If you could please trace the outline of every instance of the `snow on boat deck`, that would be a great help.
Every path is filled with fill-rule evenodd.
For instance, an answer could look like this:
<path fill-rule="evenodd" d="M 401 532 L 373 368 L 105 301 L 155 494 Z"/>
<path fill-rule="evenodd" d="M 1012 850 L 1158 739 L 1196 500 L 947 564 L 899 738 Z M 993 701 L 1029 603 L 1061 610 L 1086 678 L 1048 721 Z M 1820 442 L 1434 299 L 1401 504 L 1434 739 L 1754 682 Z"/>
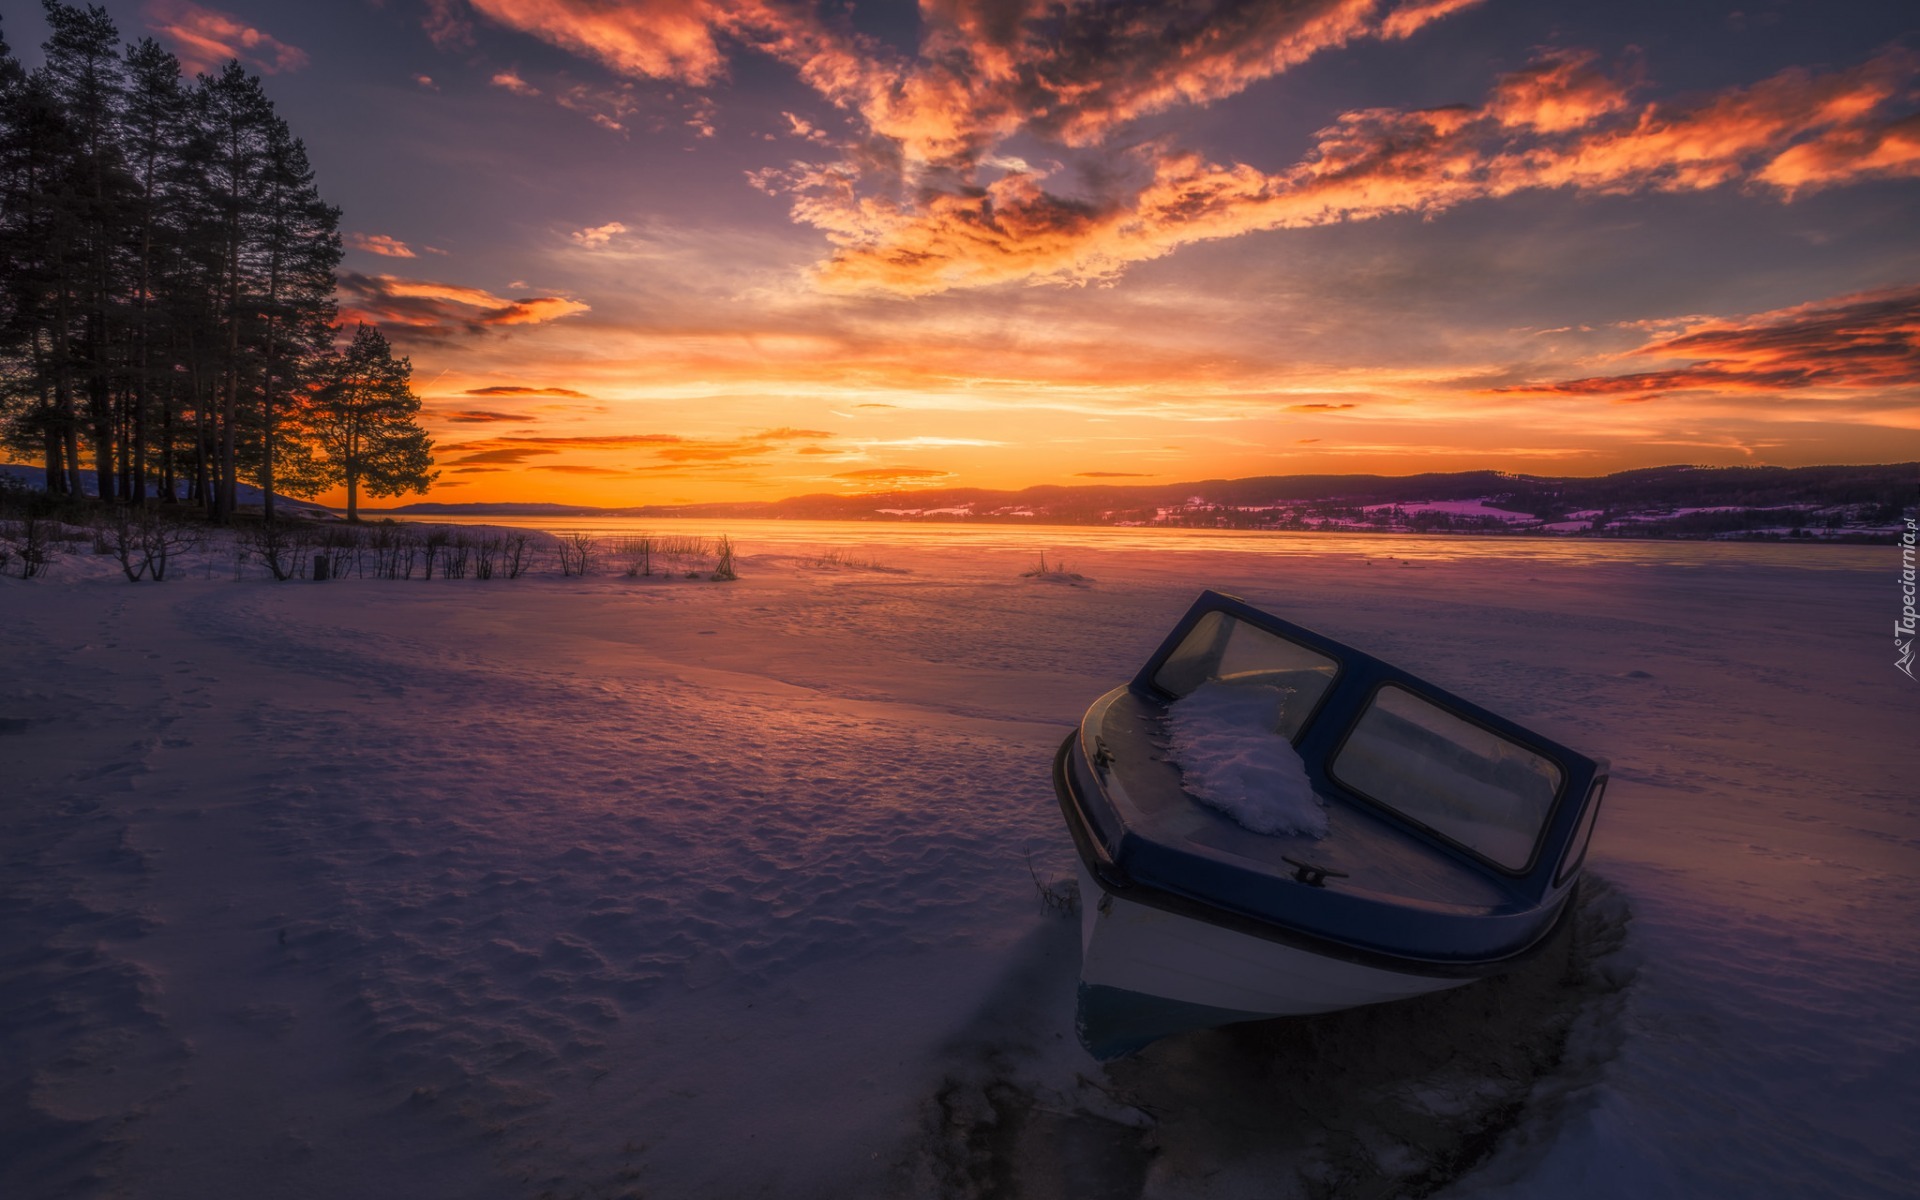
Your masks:
<path fill-rule="evenodd" d="M 1305 1194 L 1271 1150 L 1220 1141 L 1204 1080 L 1245 1102 L 1228 1062 L 1287 1050 L 1283 1031 L 1194 1035 L 1104 1075 L 1071 1047 L 1073 935 L 1034 895 L 1072 865 L 1047 776 L 1052 749 L 1090 698 L 1129 676 L 1203 585 L 1216 586 L 1391 660 L 1615 764 L 1590 863 L 1631 906 L 1634 982 L 1599 1030 L 1596 1007 L 1454 1195 L 1911 1195 L 1916 1058 L 1914 689 L 1885 655 L 1895 564 L 1883 547 L 1728 555 L 1723 548 L 1427 554 L 1409 543 L 1328 539 L 1326 555 L 1249 553 L 1230 542 L 1075 546 L 1087 588 L 1024 580 L 1039 530 L 955 550 L 869 527 L 835 532 L 896 572 L 814 570 L 787 532 L 759 543 L 736 527 L 746 553 L 735 585 L 614 579 L 302 584 L 194 580 L 128 587 L 77 561 L 52 581 L 0 581 L 10 656 L 0 687 L 0 901 L 0 1190 L 9 1195 L 964 1195 L 974 1178 L 938 1140 L 941 1123 L 1046 1122 L 1050 1102 L 1084 1105 L 1124 1141 L 1156 1111 L 1160 1153 L 1114 1187 L 1154 1195 Z M 1431 1033 L 1434 1010 L 1364 1017 L 1366 1045 Z M 982 1136 L 974 1151 L 1019 1157 L 1029 1141 Z M 1472 1102 L 1420 1075 L 1433 1108 Z"/>

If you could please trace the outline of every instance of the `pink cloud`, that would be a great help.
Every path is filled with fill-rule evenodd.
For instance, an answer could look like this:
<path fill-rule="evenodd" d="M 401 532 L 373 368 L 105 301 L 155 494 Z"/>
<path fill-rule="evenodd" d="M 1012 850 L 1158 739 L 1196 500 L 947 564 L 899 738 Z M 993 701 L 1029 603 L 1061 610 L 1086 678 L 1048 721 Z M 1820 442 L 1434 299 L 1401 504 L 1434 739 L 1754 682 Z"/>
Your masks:
<path fill-rule="evenodd" d="M 588 304 L 565 297 L 504 298 L 482 289 L 437 282 L 345 271 L 339 275 L 342 318 L 399 327 L 424 336 L 445 336 L 457 332 L 480 333 L 490 328 L 543 323 L 589 311 Z"/>
<path fill-rule="evenodd" d="M 790 195 L 794 219 L 822 230 L 836 250 L 816 275 L 827 288 L 917 294 L 1019 281 L 1086 282 L 1114 277 L 1131 264 L 1161 257 L 1187 244 L 1268 231 L 1441 210 L 1528 190 L 1567 189 L 1592 192 L 1693 191 L 1737 184 L 1784 197 L 1873 175 L 1920 175 L 1920 159 L 1907 148 L 1917 125 L 1910 114 L 1886 111 L 1907 95 L 1917 71 L 1915 56 L 1893 50 L 1851 69 L 1823 74 L 1794 70 L 1687 105 L 1632 105 L 1626 86 L 1600 77 L 1586 56 L 1556 54 L 1497 82 L 1485 104 L 1422 110 L 1360 110 L 1341 115 L 1294 166 L 1270 173 L 1246 164 L 1222 164 L 1157 143 L 1146 143 L 1115 162 L 1113 193 L 1090 199 L 1052 194 L 1038 173 L 1010 173 L 983 185 L 923 190 L 905 199 L 872 192 L 852 164 L 798 167 L 756 176 L 763 190 Z"/>
<path fill-rule="evenodd" d="M 405 243 L 386 235 L 376 235 L 360 233 L 348 234 L 348 243 L 357 249 L 385 257 L 409 259 L 417 256 Z"/>
<path fill-rule="evenodd" d="M 1420 111 L 1360 110 L 1340 115 L 1302 160 L 1272 172 L 1246 163 L 1220 163 L 1162 141 L 1119 143 L 1143 116 L 1220 101 L 1317 56 L 1365 40 L 1402 40 L 1475 4 L 1476 0 L 1200 0 L 1177 5 L 1114 4 L 1101 0 L 921 0 L 921 42 L 907 54 L 860 34 L 835 8 L 764 0 L 470 0 L 487 19 L 588 57 L 629 76 L 707 86 L 725 75 L 728 52 L 742 49 L 774 58 L 847 117 L 852 134 L 839 161 L 800 162 L 750 173 L 754 186 L 788 198 L 794 221 L 821 230 L 833 250 L 813 275 L 822 288 L 919 294 L 1012 282 L 1096 282 L 1194 242 L 1403 213 L 1430 214 L 1472 201 L 1545 188 L 1611 193 L 1744 187 L 1782 199 L 1867 178 L 1920 176 L 1920 117 L 1896 109 L 1912 97 L 1915 57 L 1899 49 L 1842 72 L 1790 71 L 1690 103 L 1643 103 L 1637 65 L 1609 74 L 1588 51 L 1557 50 L 1500 79 L 1480 102 Z M 1100 186 L 1068 195 L 1002 147 L 1016 136 L 1099 159 Z M 816 123 L 788 114 L 794 135 L 818 142 Z M 704 137 L 713 123 L 699 112 L 688 123 Z"/>
<path fill-rule="evenodd" d="M 1785 309 L 1728 319 L 1692 319 L 1681 333 L 1653 340 L 1632 352 L 1638 358 L 1688 361 L 1685 365 L 1653 371 L 1590 377 L 1500 391 L 1535 395 L 1604 396 L 1637 401 L 1676 391 L 1769 393 L 1811 390 L 1879 390 L 1920 388 L 1920 285 L 1831 298 Z"/>
<path fill-rule="evenodd" d="M 279 40 L 232 15 L 185 0 L 148 0 L 143 10 L 150 27 L 169 43 L 188 73 L 212 73 L 228 60 L 237 59 L 268 74 L 297 70 L 307 65 L 310 59 L 304 51 Z"/>
<path fill-rule="evenodd" d="M 507 69 L 496 72 L 488 81 L 494 86 L 518 95 L 528 97 L 537 97 L 543 94 L 540 89 L 526 82 L 515 69 Z"/>

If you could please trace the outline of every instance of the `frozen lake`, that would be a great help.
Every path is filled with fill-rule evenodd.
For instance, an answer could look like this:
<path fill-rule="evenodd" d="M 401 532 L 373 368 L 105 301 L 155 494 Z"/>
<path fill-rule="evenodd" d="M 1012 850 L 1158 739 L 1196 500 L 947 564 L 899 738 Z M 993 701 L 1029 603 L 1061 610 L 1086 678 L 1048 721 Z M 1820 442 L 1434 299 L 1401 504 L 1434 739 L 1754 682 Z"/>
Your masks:
<path fill-rule="evenodd" d="M 578 531 L 610 539 L 649 533 L 732 538 L 751 549 L 888 546 L 934 550 L 1016 550 L 1057 552 L 1233 553 L 1304 557 L 1392 558 L 1423 562 L 1632 563 L 1689 566 L 1745 564 L 1803 569 L 1871 570 L 1887 561 L 1886 547 L 1847 545 L 1806 546 L 1780 542 L 1742 541 L 1715 542 L 1574 537 L 1366 534 L 978 523 L 817 521 L 607 517 L 420 517 L 407 519 L 417 524 L 486 525 L 561 533 Z"/>
<path fill-rule="evenodd" d="M 778 522 L 558 521 L 544 528 L 730 534 L 742 552 L 738 583 L 593 578 L 280 584 L 219 576 L 132 587 L 95 562 L 71 558 L 48 580 L 0 580 L 10 662 L 0 678 L 0 904 L 0 1193 L 37 1196 L 832 1196 L 1067 1195 L 1059 1149 L 1091 1195 L 1304 1196 L 1434 1187 L 1447 1196 L 1912 1196 L 1920 1162 L 1910 1131 L 1920 1067 L 1920 833 L 1913 739 L 1920 689 L 1893 669 L 1886 631 L 1898 608 L 1895 549 Z M 1126 679 L 1202 587 L 1218 587 L 1384 657 L 1614 765 L 1589 868 L 1607 883 L 1584 962 L 1506 992 L 1317 1026 L 1191 1035 L 1104 1070 L 1072 1046 L 1073 929 L 1036 896 L 1072 864 L 1047 775 L 1051 751 L 1095 695 Z M 1293 1118 L 1222 1133 L 1223 1097 L 1245 1114 L 1322 1103 L 1364 1126 L 1338 1148 Z M 1525 1065 L 1447 1072 L 1517 1029 L 1552 1033 Z M 1088 578 L 1083 586 L 1020 577 L 1043 549 Z M 1432 1148 L 1465 1127 L 1487 1134 L 1444 1163 Z"/>

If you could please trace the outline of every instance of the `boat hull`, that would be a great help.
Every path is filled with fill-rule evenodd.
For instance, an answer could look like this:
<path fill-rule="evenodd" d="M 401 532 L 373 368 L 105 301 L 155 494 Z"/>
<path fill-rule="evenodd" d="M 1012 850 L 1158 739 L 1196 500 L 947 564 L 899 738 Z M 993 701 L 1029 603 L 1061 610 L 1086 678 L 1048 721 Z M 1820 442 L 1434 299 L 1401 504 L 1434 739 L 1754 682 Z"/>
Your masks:
<path fill-rule="evenodd" d="M 1083 955 L 1077 1021 L 1081 1042 L 1099 1059 L 1122 1056 L 1166 1035 L 1245 1021 L 1328 1012 L 1403 999 L 1469 983 L 1471 978 L 1414 974 L 1328 957 L 1294 945 L 1262 938 L 1126 898 L 1106 888 L 1080 863 Z"/>

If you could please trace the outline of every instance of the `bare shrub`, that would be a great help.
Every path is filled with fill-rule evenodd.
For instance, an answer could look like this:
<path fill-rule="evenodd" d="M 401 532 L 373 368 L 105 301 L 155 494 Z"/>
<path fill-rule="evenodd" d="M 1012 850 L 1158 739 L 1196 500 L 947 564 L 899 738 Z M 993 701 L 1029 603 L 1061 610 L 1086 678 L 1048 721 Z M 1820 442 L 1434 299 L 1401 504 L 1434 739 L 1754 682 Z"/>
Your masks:
<path fill-rule="evenodd" d="M 1071 876 L 1059 878 L 1050 883 L 1042 882 L 1033 863 L 1030 849 L 1026 856 L 1030 874 L 1043 911 L 1056 915 L 1069 916 L 1077 913 L 1079 906 L 1079 882 Z"/>
<path fill-rule="evenodd" d="M 320 537 L 319 544 L 313 551 L 313 558 L 316 566 L 324 560 L 327 578 L 341 578 L 347 574 L 350 565 L 358 571 L 361 564 L 362 537 L 359 531 L 351 527 L 344 526 L 327 529 Z"/>
<path fill-rule="evenodd" d="M 653 559 L 655 547 L 655 538 L 649 534 L 621 537 L 615 548 L 615 553 L 623 564 L 623 573 L 627 578 L 650 577 L 653 573 Z"/>
<path fill-rule="evenodd" d="M 444 530 L 433 530 L 426 534 L 423 544 L 423 564 L 424 568 L 423 579 L 431 580 L 436 559 L 447 546 L 451 539 L 450 534 Z"/>
<path fill-rule="evenodd" d="M 241 538 L 242 545 L 267 567 L 275 580 L 282 581 L 304 576 L 308 546 L 304 530 L 285 521 L 273 521 L 253 526 Z"/>
<path fill-rule="evenodd" d="M 370 562 L 372 576 L 377 579 L 399 580 L 410 579 L 420 548 L 420 538 L 412 527 L 399 524 L 382 524 L 371 527 L 362 534 L 356 534 L 356 562 Z M 367 569 L 361 566 L 362 575 Z"/>
<path fill-rule="evenodd" d="M 398 527 L 394 530 L 394 538 L 390 548 L 387 572 L 384 577 L 390 579 L 410 580 L 417 560 L 423 550 L 422 542 L 416 531 L 410 528 Z"/>
<path fill-rule="evenodd" d="M 503 563 L 508 579 L 513 580 L 519 578 L 533 567 L 536 557 L 536 553 L 529 535 L 522 533 L 518 533 L 505 536 L 503 550 Z"/>
<path fill-rule="evenodd" d="M 145 553 L 136 523 L 136 514 L 130 508 L 118 507 L 110 513 L 106 531 L 112 552 L 129 582 L 136 582 L 145 577 L 151 564 L 149 556 Z"/>
<path fill-rule="evenodd" d="M 6 533 L 7 558 L 17 563 L 22 578 L 31 579 L 45 575 L 58 555 L 54 537 L 56 530 L 46 511 L 47 505 L 35 496 L 19 506 L 19 519 L 11 524 Z"/>
<path fill-rule="evenodd" d="M 496 563 L 500 556 L 504 543 L 504 538 L 491 535 L 485 535 L 478 538 L 472 545 L 473 561 L 473 573 L 476 580 L 491 580 L 494 574 Z"/>
<path fill-rule="evenodd" d="M 1061 583 L 1080 584 L 1087 582 L 1086 577 L 1071 570 L 1063 560 L 1058 560 L 1050 566 L 1042 550 L 1037 565 L 1021 573 L 1021 578 L 1029 578 Z"/>
<path fill-rule="evenodd" d="M 384 578 L 383 569 L 394 541 L 394 526 L 379 524 L 365 529 L 356 539 L 356 573 L 364 577 L 370 570 L 374 578 Z"/>
<path fill-rule="evenodd" d="M 164 580 L 169 563 L 178 554 L 198 544 L 199 532 L 152 509 L 121 507 L 112 512 L 106 528 L 112 552 L 130 583 L 146 577 L 156 582 Z"/>
<path fill-rule="evenodd" d="M 831 570 L 855 570 L 898 573 L 899 569 L 890 567 L 874 558 L 857 554 L 847 549 L 835 547 L 820 551 L 806 561 L 806 565 L 816 569 Z"/>
<path fill-rule="evenodd" d="M 656 557 L 673 566 L 683 568 L 689 564 L 704 565 L 711 553 L 709 539 L 693 535 L 664 535 L 656 538 L 653 550 Z"/>
<path fill-rule="evenodd" d="M 452 536 L 443 553 L 443 577 L 450 580 L 464 579 L 467 575 L 472 553 L 472 543 L 465 533 Z"/>
<path fill-rule="evenodd" d="M 558 550 L 563 577 L 587 576 L 595 567 L 599 554 L 598 540 L 584 531 L 558 535 Z"/>
<path fill-rule="evenodd" d="M 714 581 L 733 581 L 738 578 L 734 565 L 734 554 L 732 545 L 729 537 L 722 535 L 716 541 L 716 566 L 710 578 Z"/>
<path fill-rule="evenodd" d="M 143 552 L 147 558 L 150 578 L 156 582 L 164 581 L 172 560 L 181 554 L 199 547 L 203 541 L 203 531 L 173 518 L 149 511 L 143 524 Z"/>

